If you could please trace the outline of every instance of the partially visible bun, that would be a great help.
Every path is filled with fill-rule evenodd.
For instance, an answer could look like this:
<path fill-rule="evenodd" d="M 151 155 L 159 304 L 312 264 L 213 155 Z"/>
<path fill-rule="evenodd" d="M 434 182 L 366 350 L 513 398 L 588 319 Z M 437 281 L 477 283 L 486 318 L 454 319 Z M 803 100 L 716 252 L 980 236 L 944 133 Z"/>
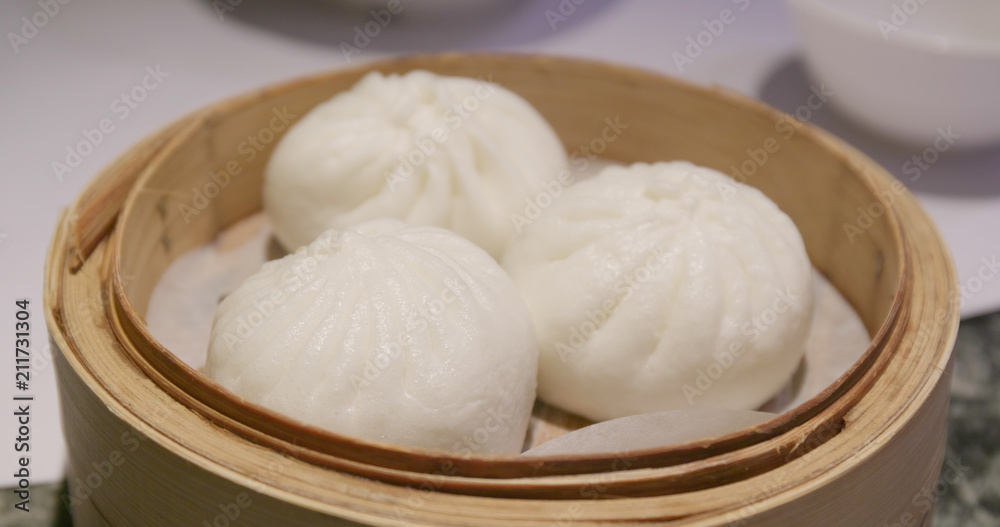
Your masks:
<path fill-rule="evenodd" d="M 755 409 L 775 394 L 797 368 L 804 352 L 813 310 L 812 268 L 800 235 L 792 221 L 761 192 L 710 169 L 683 162 L 608 167 L 594 178 L 568 187 L 538 219 L 510 243 L 502 263 L 523 295 L 537 327 L 540 351 L 539 396 L 550 403 L 595 420 L 695 406 Z"/>
<path fill-rule="evenodd" d="M 368 74 L 350 89 L 315 107 L 289 130 L 276 147 L 265 170 L 264 205 L 280 242 L 290 251 L 307 244 L 328 228 L 341 230 L 372 219 L 392 217 L 413 223 L 447 227 L 477 244 L 498 259 L 514 227 L 509 218 L 526 197 L 540 190 L 541 182 L 552 179 L 567 165 L 566 153 L 552 128 L 530 104 L 509 90 L 483 80 L 440 76 L 424 71 L 412 71 L 404 75 Z"/>
<path fill-rule="evenodd" d="M 205 373 L 219 384 L 250 401 L 308 423 L 340 433 L 391 443 L 466 453 L 513 454 L 520 452 L 536 393 L 537 353 L 534 329 L 525 306 L 505 272 L 483 250 L 448 230 L 387 219 L 369 222 L 343 232 L 329 230 L 311 244 L 279 260 L 269 262 L 222 301 L 215 315 Z"/>

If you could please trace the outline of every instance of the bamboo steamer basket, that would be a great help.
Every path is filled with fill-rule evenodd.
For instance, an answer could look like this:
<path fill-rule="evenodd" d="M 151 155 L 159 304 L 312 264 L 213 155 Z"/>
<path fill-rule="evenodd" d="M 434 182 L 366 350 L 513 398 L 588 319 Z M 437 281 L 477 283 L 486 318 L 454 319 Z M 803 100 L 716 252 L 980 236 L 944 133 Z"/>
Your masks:
<path fill-rule="evenodd" d="M 136 145 L 103 171 L 64 214 L 51 245 L 46 268 L 45 310 L 53 344 L 71 470 L 70 503 L 80 525 L 345 525 L 578 525 L 659 523 L 684 526 L 930 524 L 930 512 L 914 498 L 937 481 L 944 453 L 949 386 L 948 366 L 958 322 L 955 272 L 938 233 L 910 194 L 876 163 L 833 137 L 746 97 L 616 66 L 564 58 L 484 55 L 435 55 L 403 58 L 287 83 L 219 103 L 189 115 Z M 169 264 L 187 250 L 210 243 L 220 231 L 261 209 L 262 170 L 280 130 L 251 161 L 236 152 L 249 135 L 271 128 L 283 110 L 299 118 L 314 105 L 347 88 L 369 71 L 403 72 L 415 69 L 489 79 L 522 95 L 549 120 L 569 150 L 590 142 L 610 117 L 629 126 L 601 155 L 624 162 L 684 159 L 728 173 L 751 159 L 750 152 L 774 140 L 781 147 L 755 166 L 745 181 L 763 191 L 795 220 L 812 261 L 857 311 L 873 340 L 861 359 L 832 385 L 810 401 L 763 424 L 721 437 L 637 452 L 533 458 L 465 456 L 383 444 L 334 434 L 290 420 L 232 395 L 179 360 L 149 334 L 142 319 L 153 288 Z M 199 204 L 192 201 L 196 189 L 208 198 Z"/>

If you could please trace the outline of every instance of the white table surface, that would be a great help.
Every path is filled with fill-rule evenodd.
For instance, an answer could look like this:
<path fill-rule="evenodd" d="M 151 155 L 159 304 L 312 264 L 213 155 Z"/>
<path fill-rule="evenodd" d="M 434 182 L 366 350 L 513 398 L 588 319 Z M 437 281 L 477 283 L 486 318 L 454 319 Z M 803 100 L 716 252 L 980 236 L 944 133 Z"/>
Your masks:
<path fill-rule="evenodd" d="M 338 8 L 333 1 L 246 1 L 220 17 L 209 0 L 153 1 L 71 0 L 15 50 L 11 39 L 40 8 L 38 1 L 6 0 L 0 5 L 0 28 L 6 37 L 0 44 L 0 141 L 3 154 L 0 218 L 0 338 L 7 350 L 13 345 L 15 298 L 30 298 L 35 361 L 32 373 L 31 467 L 33 484 L 57 480 L 63 476 L 65 460 L 54 377 L 43 325 L 41 286 L 45 253 L 60 209 L 67 206 L 101 167 L 148 133 L 196 108 L 270 83 L 347 65 L 340 43 L 353 43 L 354 27 L 370 20 L 368 12 Z M 776 0 L 648 1 L 585 1 L 553 29 L 545 12 L 571 5 L 570 0 L 491 2 L 467 10 L 463 17 L 423 11 L 409 0 L 402 0 L 405 10 L 350 60 L 354 64 L 396 54 L 453 50 L 496 50 L 580 56 L 632 65 L 708 84 L 721 84 L 791 112 L 809 96 L 809 82 L 797 56 L 797 38 L 783 5 Z M 866 151 L 909 185 L 937 222 L 956 259 L 961 282 L 967 284 L 987 259 L 1000 254 L 1000 151 L 948 152 L 916 181 L 902 171 L 904 162 L 921 148 L 891 146 L 860 132 L 823 107 L 810 118 Z M 0 358 L 0 398 L 7 399 L 0 420 L 0 486 L 12 485 L 16 459 L 11 438 L 16 435 L 13 349 Z M 682 72 L 673 59 L 704 26 L 703 21 L 718 18 L 723 9 L 731 9 L 735 20 Z M 65 161 L 67 147 L 84 140 L 82 130 L 95 128 L 107 117 L 115 127 L 72 171 L 57 178 L 51 163 Z M 966 298 L 962 313 L 968 317 L 1000 308 L 1000 280 L 994 280 Z M 148 67 L 157 68 L 166 75 L 126 117 L 120 96 L 141 83 Z"/>

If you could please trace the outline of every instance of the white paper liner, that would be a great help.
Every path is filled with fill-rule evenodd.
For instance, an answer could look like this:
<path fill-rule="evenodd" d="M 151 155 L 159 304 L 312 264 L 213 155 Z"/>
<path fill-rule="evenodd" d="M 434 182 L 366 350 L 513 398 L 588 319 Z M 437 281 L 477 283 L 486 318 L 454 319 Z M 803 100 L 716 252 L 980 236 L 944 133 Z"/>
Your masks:
<path fill-rule="evenodd" d="M 264 214 L 257 214 L 240 222 L 224 232 L 210 245 L 193 250 L 181 256 L 165 272 L 153 292 L 145 318 L 150 333 L 181 360 L 197 370 L 204 366 L 214 312 L 219 301 L 259 268 L 267 260 L 281 255 L 281 250 L 272 238 L 270 226 Z M 814 275 L 816 310 L 803 363 L 784 389 L 759 410 L 764 412 L 781 413 L 807 401 L 831 384 L 858 360 L 871 340 L 858 316 L 842 296 L 819 272 Z M 610 439 L 605 448 L 615 452 L 623 444 L 620 439 L 631 435 L 648 436 L 647 430 L 652 427 L 671 427 L 678 419 L 690 420 L 692 424 L 683 426 L 684 434 L 664 434 L 658 441 L 690 440 L 721 435 L 753 424 L 754 415 L 748 415 L 748 420 L 708 411 L 701 419 L 690 419 L 691 414 L 677 413 L 610 421 L 601 426 L 616 423 L 624 432 L 610 435 L 597 431 Z M 536 407 L 525 445 L 527 450 L 590 423 L 585 420 L 540 402 Z M 566 442 L 562 448 L 596 449 L 585 433 L 579 443 Z M 657 446 L 640 439 L 635 445 Z"/>
<path fill-rule="evenodd" d="M 774 413 L 714 408 L 692 408 L 635 415 L 597 423 L 552 439 L 522 453 L 522 456 L 538 456 L 580 454 L 614 454 L 694 441 L 708 437 L 718 437 L 748 427 L 763 423 L 774 417 Z"/>

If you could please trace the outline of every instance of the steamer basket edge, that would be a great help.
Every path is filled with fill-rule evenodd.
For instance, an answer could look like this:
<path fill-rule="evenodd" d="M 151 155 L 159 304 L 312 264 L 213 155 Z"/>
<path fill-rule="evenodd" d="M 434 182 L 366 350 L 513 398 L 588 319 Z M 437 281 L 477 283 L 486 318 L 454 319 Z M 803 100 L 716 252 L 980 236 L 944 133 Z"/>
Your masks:
<path fill-rule="evenodd" d="M 957 319 L 957 314 L 951 305 L 951 311 L 946 312 L 940 334 L 933 332 L 926 336 L 928 342 L 935 341 L 938 346 L 945 350 L 950 350 L 950 345 L 954 338 L 954 323 Z M 50 295 L 53 297 L 57 296 L 55 290 L 59 288 L 58 281 L 54 280 L 56 275 L 51 270 L 47 272 L 50 287 L 47 288 L 47 317 L 51 312 L 50 321 L 50 327 L 59 328 L 59 325 L 54 323 L 58 318 L 51 302 Z M 928 377 L 923 379 L 923 390 L 918 394 L 914 396 L 914 401 L 923 402 L 920 396 L 930 397 L 933 394 L 940 398 L 940 391 L 939 387 L 941 383 L 936 377 L 932 378 Z M 847 156 L 854 155 L 851 149 L 843 147 L 836 140 L 830 139 L 822 133 L 810 130 L 806 130 L 802 134 L 817 135 L 820 141 L 829 141 L 832 146 L 837 147 L 836 150 Z M 924 247 L 924 251 L 934 252 L 933 249 L 941 250 L 940 242 L 936 239 L 936 235 L 928 223 L 926 227 L 921 229 L 921 235 L 927 235 L 931 236 L 931 242 Z M 896 207 L 910 214 L 920 214 L 916 206 L 912 203 L 912 199 L 907 196 L 903 196 Z M 950 262 L 945 258 L 944 264 L 945 274 L 949 273 L 954 276 L 953 272 L 950 268 Z M 920 226 L 926 223 L 926 218 L 919 216 L 916 226 Z M 53 264 L 53 253 L 59 249 L 54 246 L 49 258 L 49 264 Z M 126 418 L 131 417 L 127 409 L 122 409 L 122 416 Z M 942 358 L 946 359 L 947 355 L 947 351 L 942 354 Z M 589 510 L 590 505 L 583 506 L 584 510 Z M 890 208 L 895 215 L 897 208 Z M 887 441 L 891 441 L 892 434 L 889 434 Z M 883 180 L 879 182 L 884 186 L 887 182 Z M 931 372 L 932 376 L 940 374 L 935 372 Z M 917 409 L 911 409 L 913 414 L 917 412 Z M 62 328 L 57 332 L 62 334 Z M 65 344 L 65 341 L 59 344 Z M 937 305 L 941 305 L 939 301 Z M 54 330 L 53 333 L 58 333 Z M 873 446 L 873 450 L 876 450 Z"/>

